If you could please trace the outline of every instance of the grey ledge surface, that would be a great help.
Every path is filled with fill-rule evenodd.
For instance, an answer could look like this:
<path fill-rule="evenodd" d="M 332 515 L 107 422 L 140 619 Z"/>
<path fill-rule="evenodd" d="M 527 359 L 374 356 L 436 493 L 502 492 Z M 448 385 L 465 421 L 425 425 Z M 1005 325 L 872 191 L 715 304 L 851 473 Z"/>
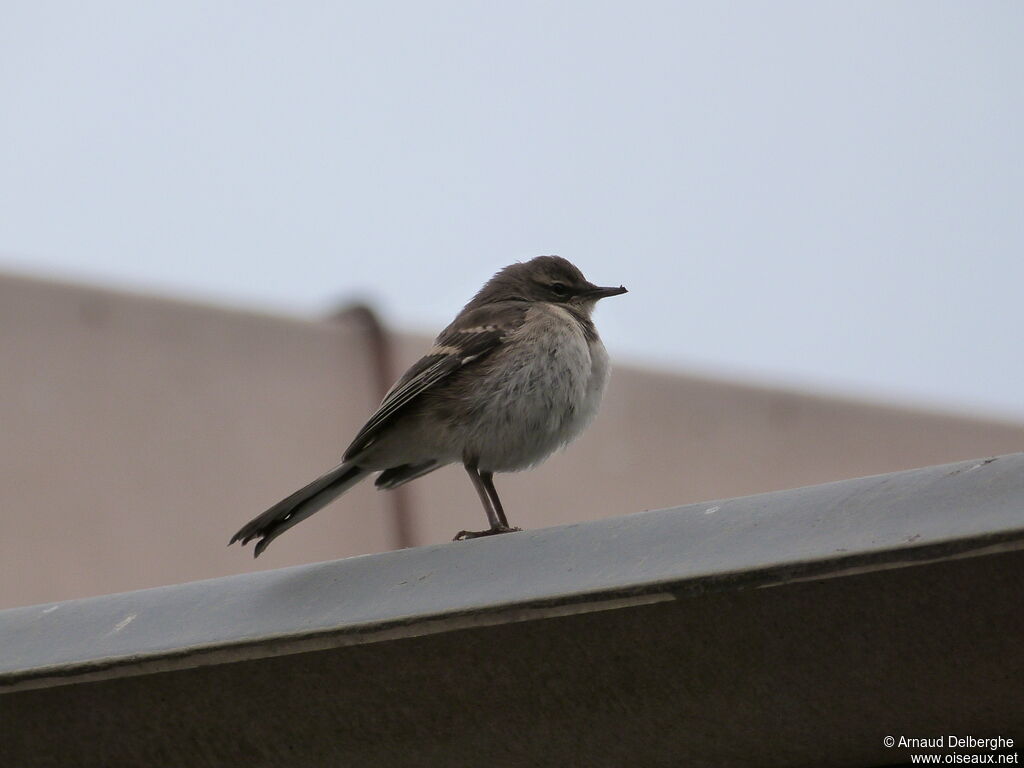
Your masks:
<path fill-rule="evenodd" d="M 837 577 L 949 559 L 1024 549 L 1024 453 L 983 459 L 559 527 L 80 600 L 0 611 L 0 692 L 167 671 L 526 620 L 686 598 L 691 595 Z"/>

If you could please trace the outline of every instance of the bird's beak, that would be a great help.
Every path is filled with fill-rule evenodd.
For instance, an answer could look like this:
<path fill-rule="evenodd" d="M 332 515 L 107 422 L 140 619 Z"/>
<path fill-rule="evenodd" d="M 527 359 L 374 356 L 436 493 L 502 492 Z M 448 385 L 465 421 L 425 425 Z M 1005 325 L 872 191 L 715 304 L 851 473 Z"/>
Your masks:
<path fill-rule="evenodd" d="M 622 286 L 616 287 L 603 287 L 595 286 L 590 290 L 586 294 L 588 298 L 598 299 L 623 294 L 628 292 L 626 288 Z"/>

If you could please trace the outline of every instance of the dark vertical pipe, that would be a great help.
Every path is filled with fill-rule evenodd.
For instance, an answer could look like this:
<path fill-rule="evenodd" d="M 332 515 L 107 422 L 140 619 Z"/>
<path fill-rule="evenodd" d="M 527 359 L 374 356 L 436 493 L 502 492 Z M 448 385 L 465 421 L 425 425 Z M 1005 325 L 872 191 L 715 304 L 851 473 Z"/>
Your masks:
<path fill-rule="evenodd" d="M 344 307 L 332 315 L 331 320 L 354 322 L 363 327 L 367 339 L 374 383 L 381 399 L 396 379 L 393 347 L 391 339 L 376 313 L 367 305 L 359 303 Z M 401 486 L 386 493 L 391 509 L 394 538 L 397 548 L 411 547 L 416 543 L 412 519 L 412 506 L 409 492 L 407 486 Z"/>

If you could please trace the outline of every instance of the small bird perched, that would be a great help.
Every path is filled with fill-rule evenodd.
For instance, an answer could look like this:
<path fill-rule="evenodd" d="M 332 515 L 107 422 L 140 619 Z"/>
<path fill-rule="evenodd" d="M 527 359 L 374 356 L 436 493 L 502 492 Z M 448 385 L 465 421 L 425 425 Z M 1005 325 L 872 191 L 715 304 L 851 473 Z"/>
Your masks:
<path fill-rule="evenodd" d="M 381 471 L 374 484 L 381 489 L 392 489 L 450 463 L 463 462 L 483 505 L 491 527 L 482 531 L 460 531 L 457 540 L 521 530 L 510 527 L 493 483 L 493 473 L 518 471 L 536 465 L 577 437 L 595 416 L 609 373 L 608 356 L 590 317 L 598 299 L 628 292 L 624 287 L 599 287 L 589 282 L 575 265 L 558 256 L 542 256 L 506 267 L 493 276 L 436 339 L 433 347 L 398 380 L 347 449 L 340 464 L 246 524 L 228 542 L 258 540 L 254 553 L 257 557 L 278 535 L 318 511 L 372 472 Z"/>

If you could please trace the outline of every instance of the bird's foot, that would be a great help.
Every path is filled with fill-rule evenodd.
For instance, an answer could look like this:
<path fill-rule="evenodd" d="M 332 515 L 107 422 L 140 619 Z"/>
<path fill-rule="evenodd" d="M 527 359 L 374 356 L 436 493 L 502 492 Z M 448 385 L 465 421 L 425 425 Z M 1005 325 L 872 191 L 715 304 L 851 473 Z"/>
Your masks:
<path fill-rule="evenodd" d="M 520 532 L 522 528 L 500 525 L 481 531 L 470 531 L 464 530 L 455 535 L 452 541 L 457 541 L 513 532 Z"/>

